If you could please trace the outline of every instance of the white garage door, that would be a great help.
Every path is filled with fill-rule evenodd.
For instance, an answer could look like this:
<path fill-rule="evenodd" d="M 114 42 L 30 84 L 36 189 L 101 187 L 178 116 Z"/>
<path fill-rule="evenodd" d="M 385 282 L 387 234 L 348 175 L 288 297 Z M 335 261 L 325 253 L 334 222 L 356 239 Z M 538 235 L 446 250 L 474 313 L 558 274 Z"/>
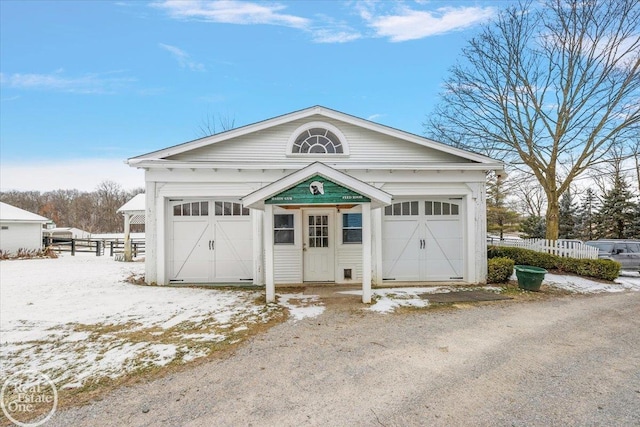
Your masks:
<path fill-rule="evenodd" d="M 185 201 L 170 201 L 170 222 L 169 275 L 171 281 L 199 283 L 214 282 L 243 282 L 252 280 L 253 248 L 251 215 L 249 210 L 234 202 L 209 200 Z"/>
<path fill-rule="evenodd" d="M 383 219 L 383 245 L 382 249 L 383 267 L 383 279 L 401 281 L 439 281 L 462 280 L 464 275 L 462 199 L 431 199 L 429 200 L 414 200 L 396 203 L 385 208 Z"/>

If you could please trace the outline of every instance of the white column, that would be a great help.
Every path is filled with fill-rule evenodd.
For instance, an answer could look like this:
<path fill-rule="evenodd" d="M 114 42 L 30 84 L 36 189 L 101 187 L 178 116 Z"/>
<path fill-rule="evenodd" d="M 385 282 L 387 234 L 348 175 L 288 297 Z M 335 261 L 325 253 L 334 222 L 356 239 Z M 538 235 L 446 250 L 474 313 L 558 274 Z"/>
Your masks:
<path fill-rule="evenodd" d="M 131 240 L 130 237 L 130 226 L 131 214 L 125 211 L 124 216 L 124 262 L 131 262 L 132 260 Z"/>
<path fill-rule="evenodd" d="M 371 210 L 370 203 L 364 203 L 362 206 L 362 303 L 371 304 L 371 286 L 372 264 L 372 250 L 371 237 L 372 231 Z"/>
<path fill-rule="evenodd" d="M 155 210 L 156 208 L 156 183 L 152 181 L 146 181 L 146 185 L 145 196 L 146 200 L 145 213 L 145 280 L 147 284 L 152 284 L 157 283 L 157 227 Z"/>
<path fill-rule="evenodd" d="M 274 259 L 273 248 L 274 244 L 273 223 L 273 205 L 266 204 L 265 206 L 263 234 L 265 255 L 265 277 L 266 299 L 267 304 L 275 302 L 274 266 Z"/>
<path fill-rule="evenodd" d="M 263 263 L 264 255 L 263 245 L 264 241 L 263 236 L 263 211 L 255 209 L 252 209 L 251 213 L 253 218 L 253 284 L 259 286 L 264 285 L 264 267 Z"/>
<path fill-rule="evenodd" d="M 165 240 L 167 234 L 166 231 L 166 208 L 167 210 L 166 201 L 168 198 L 161 196 L 156 197 L 156 231 L 157 239 L 156 246 L 157 268 L 157 283 L 160 285 L 166 285 L 170 283 L 167 275 L 168 260 L 166 258 L 166 253 L 165 249 L 167 244 Z"/>
<path fill-rule="evenodd" d="M 467 266 L 465 278 L 464 280 L 470 283 L 477 283 L 479 282 L 476 269 L 476 265 L 483 256 L 486 260 L 486 243 L 484 243 L 484 248 L 483 253 L 477 253 L 476 238 L 477 233 L 482 231 L 484 221 L 483 219 L 482 224 L 477 223 L 476 213 L 476 205 L 478 199 L 476 194 L 470 194 L 465 197 L 467 215 L 466 222 L 466 235 L 468 240 L 466 241 L 467 251 L 467 258 L 466 262 Z M 486 233 L 485 231 L 485 237 L 483 242 L 486 242 Z"/>
<path fill-rule="evenodd" d="M 373 273 L 372 280 L 372 284 L 379 285 L 383 284 L 382 263 L 382 214 L 383 208 L 377 208 L 372 210 L 372 226 L 373 238 L 372 242 L 373 248 L 373 262 L 372 269 Z"/>

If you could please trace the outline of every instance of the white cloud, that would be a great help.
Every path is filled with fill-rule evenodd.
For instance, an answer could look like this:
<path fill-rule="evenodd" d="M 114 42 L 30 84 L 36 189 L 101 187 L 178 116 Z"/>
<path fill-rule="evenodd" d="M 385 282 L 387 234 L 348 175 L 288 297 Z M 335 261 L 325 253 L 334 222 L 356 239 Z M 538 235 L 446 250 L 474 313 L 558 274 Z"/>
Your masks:
<path fill-rule="evenodd" d="M 118 89 L 136 80 L 135 78 L 118 76 L 122 72 L 96 73 L 88 74 L 77 77 L 67 77 L 63 76 L 61 70 L 55 72 L 50 74 L 26 73 L 19 73 L 9 74 L 0 73 L 0 84 L 3 86 L 20 89 L 52 90 L 65 92 L 85 94 L 104 94 L 113 93 Z"/>
<path fill-rule="evenodd" d="M 153 3 L 152 6 L 165 10 L 171 17 L 182 19 L 195 19 L 218 23 L 239 24 L 257 24 L 278 25 L 296 28 L 304 28 L 309 24 L 309 20 L 302 17 L 280 13 L 286 6 L 276 3 L 259 3 L 231 0 L 206 1 L 202 0 L 166 0 Z"/>
<path fill-rule="evenodd" d="M 367 116 L 367 120 L 372 121 L 374 121 L 384 116 L 384 114 L 374 113 L 376 114 L 373 114 L 368 117 Z"/>
<path fill-rule="evenodd" d="M 163 49 L 171 53 L 173 57 L 177 60 L 181 68 L 187 68 L 193 71 L 205 71 L 205 66 L 192 60 L 189 54 L 177 47 L 170 45 L 159 43 L 159 46 Z"/>
<path fill-rule="evenodd" d="M 329 29 L 318 29 L 312 31 L 313 37 L 313 41 L 317 43 L 344 43 L 353 41 L 361 38 L 361 34 L 357 32 L 353 31 L 349 31 Z"/>
<path fill-rule="evenodd" d="M 119 158 L 115 159 L 73 159 L 65 160 L 57 159 L 23 162 L 2 162 L 0 169 L 0 191 L 16 190 L 23 191 L 48 191 L 62 189 L 77 189 L 83 191 L 93 191 L 102 182 L 106 180 L 114 181 L 127 190 L 137 188 L 144 187 L 144 175 L 143 171 L 130 167 L 123 163 L 123 159 Z"/>
<path fill-rule="evenodd" d="M 490 7 L 447 7 L 439 8 L 434 11 L 416 10 L 401 6 L 395 14 L 377 15 L 370 5 L 364 4 L 360 9 L 360 15 L 375 32 L 377 36 L 389 38 L 392 42 L 399 42 L 418 39 L 468 28 L 491 19 L 496 11 Z"/>

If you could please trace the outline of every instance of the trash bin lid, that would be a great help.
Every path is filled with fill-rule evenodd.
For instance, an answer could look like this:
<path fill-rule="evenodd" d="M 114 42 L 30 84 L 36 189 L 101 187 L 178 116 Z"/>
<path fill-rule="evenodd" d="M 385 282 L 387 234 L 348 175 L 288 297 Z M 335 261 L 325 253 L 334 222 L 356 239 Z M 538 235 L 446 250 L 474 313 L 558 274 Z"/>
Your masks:
<path fill-rule="evenodd" d="M 539 273 L 546 274 L 548 271 L 542 268 L 537 267 L 533 266 L 523 265 L 515 265 L 514 268 L 517 271 L 529 273 Z"/>

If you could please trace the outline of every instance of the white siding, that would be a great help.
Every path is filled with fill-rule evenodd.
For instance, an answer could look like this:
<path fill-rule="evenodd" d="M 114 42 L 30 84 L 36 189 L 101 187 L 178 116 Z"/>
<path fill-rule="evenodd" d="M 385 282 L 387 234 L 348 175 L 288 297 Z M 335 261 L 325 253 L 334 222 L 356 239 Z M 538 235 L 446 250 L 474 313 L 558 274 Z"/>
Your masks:
<path fill-rule="evenodd" d="M 362 244 L 352 244 L 350 245 L 339 245 L 337 252 L 337 269 L 335 278 L 337 283 L 360 283 L 362 279 Z M 352 280 L 343 280 L 344 269 L 352 269 Z"/>
<path fill-rule="evenodd" d="M 283 284 L 302 283 L 302 260 L 300 248 L 293 246 L 284 246 L 274 245 L 274 282 L 277 284 Z"/>
<path fill-rule="evenodd" d="M 35 250 L 42 248 L 42 223 L 0 222 L 0 250 L 8 252 L 16 253 L 18 249 Z"/>
<path fill-rule="evenodd" d="M 167 157 L 167 160 L 190 161 L 217 161 L 262 160 L 266 162 L 279 161 L 285 161 L 292 158 L 286 155 L 287 144 L 290 137 L 300 125 L 316 120 L 325 122 L 337 127 L 344 135 L 350 148 L 350 157 L 327 156 L 315 157 L 309 156 L 310 160 L 316 159 L 338 163 L 346 161 L 353 162 L 415 162 L 466 163 L 470 161 L 450 154 L 358 127 L 351 124 L 329 119 L 322 116 L 314 116 L 303 120 L 298 120 L 248 135 L 224 141 L 177 155 Z"/>

